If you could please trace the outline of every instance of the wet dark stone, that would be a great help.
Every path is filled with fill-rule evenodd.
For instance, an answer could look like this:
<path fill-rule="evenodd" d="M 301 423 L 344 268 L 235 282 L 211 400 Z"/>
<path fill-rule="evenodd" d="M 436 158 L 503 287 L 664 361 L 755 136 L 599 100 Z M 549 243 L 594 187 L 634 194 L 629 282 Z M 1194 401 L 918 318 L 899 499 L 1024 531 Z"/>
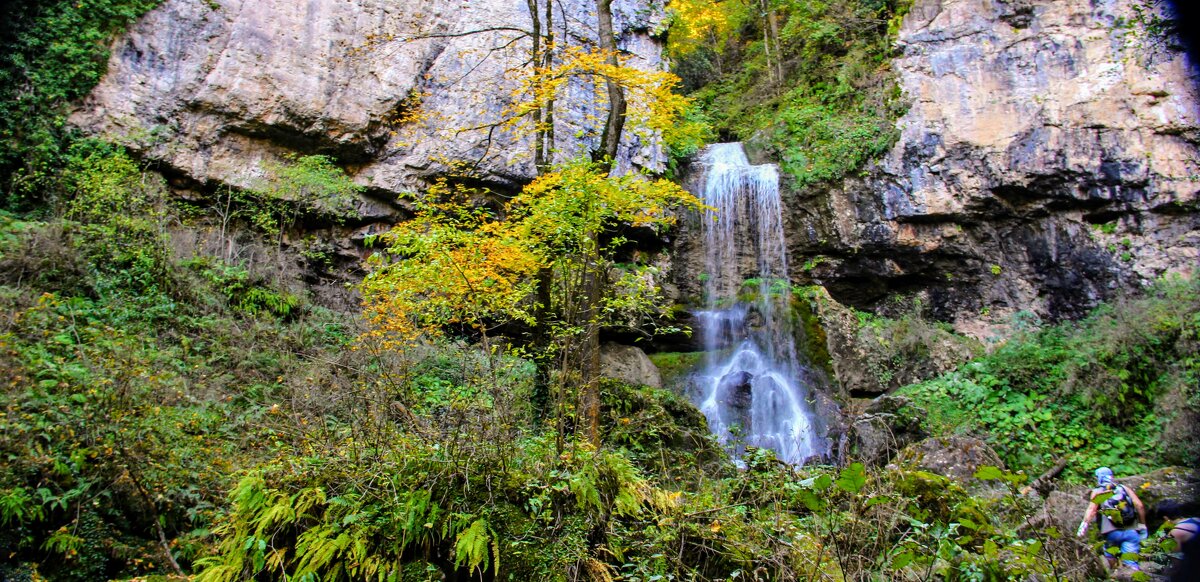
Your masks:
<path fill-rule="evenodd" d="M 739 371 L 728 374 L 721 379 L 718 390 L 718 397 L 721 402 L 736 410 L 749 410 L 752 398 L 752 385 L 753 375 L 745 371 Z"/>

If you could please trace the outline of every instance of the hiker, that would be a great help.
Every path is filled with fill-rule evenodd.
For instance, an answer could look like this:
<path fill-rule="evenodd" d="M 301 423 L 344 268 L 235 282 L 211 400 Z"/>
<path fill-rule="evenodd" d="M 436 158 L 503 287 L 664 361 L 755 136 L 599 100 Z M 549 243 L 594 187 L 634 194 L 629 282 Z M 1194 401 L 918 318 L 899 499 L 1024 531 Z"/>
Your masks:
<path fill-rule="evenodd" d="M 1165 502 L 1157 506 L 1157 512 L 1168 521 L 1163 526 L 1175 543 L 1174 551 L 1170 553 L 1173 573 L 1179 574 L 1183 568 L 1186 554 L 1190 552 L 1194 561 L 1197 556 L 1193 555 L 1200 549 L 1200 536 L 1200 518 L 1192 517 L 1186 517 L 1186 507 L 1182 504 L 1171 502 Z M 1191 568 L 1195 568 L 1194 562 Z M 1168 530 L 1166 526 L 1171 526 Z"/>
<path fill-rule="evenodd" d="M 1129 557 L 1136 558 L 1140 550 L 1140 543 L 1148 537 L 1145 507 L 1135 493 L 1127 487 L 1115 482 L 1113 471 L 1105 466 L 1095 471 L 1098 487 L 1091 491 L 1091 500 L 1078 529 L 1077 536 L 1081 538 L 1085 535 L 1092 521 L 1098 519 L 1100 523 L 1100 534 L 1104 538 L 1105 556 L 1110 570 L 1114 569 L 1119 556 L 1123 564 L 1134 570 L 1141 570 L 1137 560 Z M 1097 501 L 1097 497 L 1102 495 L 1103 499 Z"/>

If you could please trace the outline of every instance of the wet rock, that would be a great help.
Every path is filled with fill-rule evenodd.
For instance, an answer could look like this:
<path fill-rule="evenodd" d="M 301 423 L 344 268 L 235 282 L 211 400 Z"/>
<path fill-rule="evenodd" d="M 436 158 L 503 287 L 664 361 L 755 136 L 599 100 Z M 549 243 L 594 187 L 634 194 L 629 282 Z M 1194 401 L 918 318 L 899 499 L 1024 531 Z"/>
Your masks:
<path fill-rule="evenodd" d="M 745 371 L 737 371 L 726 375 L 719 380 L 717 391 L 717 400 L 727 408 L 731 415 L 732 422 L 737 424 L 743 433 L 752 434 L 752 417 L 751 412 L 753 393 L 753 375 Z"/>
<path fill-rule="evenodd" d="M 662 379 L 658 369 L 645 353 L 638 347 L 612 343 L 603 343 L 601 347 L 601 376 L 615 379 L 635 385 L 645 385 L 657 388 L 662 388 Z"/>
<path fill-rule="evenodd" d="M 851 431 L 847 417 L 842 407 L 830 394 L 823 390 L 813 390 L 811 394 L 812 404 L 815 415 L 814 419 L 818 426 L 817 432 L 826 436 L 830 445 L 829 458 L 823 460 L 832 461 L 836 464 L 843 464 L 851 453 L 850 448 Z"/>

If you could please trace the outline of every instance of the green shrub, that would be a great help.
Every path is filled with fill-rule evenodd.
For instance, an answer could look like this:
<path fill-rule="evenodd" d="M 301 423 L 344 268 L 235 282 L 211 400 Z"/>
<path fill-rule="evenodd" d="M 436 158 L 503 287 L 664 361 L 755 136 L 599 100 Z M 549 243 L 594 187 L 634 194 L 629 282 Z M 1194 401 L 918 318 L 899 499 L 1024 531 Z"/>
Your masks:
<path fill-rule="evenodd" d="M 888 63 L 899 22 L 911 3 L 906 0 L 867 1 L 859 0 L 833 0 L 827 1 L 771 0 L 766 10 L 776 22 L 773 27 L 762 10 L 751 9 L 743 3 L 728 2 L 705 9 L 724 12 L 729 34 L 710 35 L 699 47 L 693 42 L 673 45 L 675 68 L 695 90 L 694 94 L 720 132 L 751 142 L 779 162 L 801 187 L 837 180 L 850 175 L 887 151 L 899 136 L 895 123 L 905 109 Z M 779 36 L 764 50 L 764 37 L 777 28 Z"/>
<path fill-rule="evenodd" d="M 0 26 L 0 188 L 6 194 L 4 204 L 10 208 L 44 200 L 56 189 L 56 180 L 73 137 L 65 125 L 70 103 L 86 95 L 106 71 L 110 39 L 162 0 L 55 0 L 48 2 L 33 0 L 17 0 L 6 5 L 5 23 Z"/>
<path fill-rule="evenodd" d="M 1195 434 L 1181 429 L 1164 436 L 1174 426 L 1191 426 L 1198 412 L 1197 391 L 1200 315 L 1200 280 L 1175 277 L 1161 281 L 1140 298 L 1125 299 L 1100 308 L 1081 322 L 1023 331 L 987 355 L 979 358 L 942 377 L 900 390 L 929 412 L 929 420 L 938 431 L 984 433 L 1009 466 L 1041 472 L 1066 455 L 1073 459 L 1067 475 L 1074 480 L 1086 480 L 1091 469 L 1104 464 L 1123 474 L 1139 473 L 1171 463 L 1193 464 L 1197 449 L 1180 444 L 1195 442 Z"/>
<path fill-rule="evenodd" d="M 264 315 L 286 320 L 293 316 L 303 304 L 300 298 L 288 292 L 274 289 L 261 277 L 253 277 L 249 271 L 243 267 L 229 265 L 210 258 L 196 258 L 182 265 L 195 269 L 200 275 L 213 284 L 233 308 L 248 315 L 255 316 Z"/>

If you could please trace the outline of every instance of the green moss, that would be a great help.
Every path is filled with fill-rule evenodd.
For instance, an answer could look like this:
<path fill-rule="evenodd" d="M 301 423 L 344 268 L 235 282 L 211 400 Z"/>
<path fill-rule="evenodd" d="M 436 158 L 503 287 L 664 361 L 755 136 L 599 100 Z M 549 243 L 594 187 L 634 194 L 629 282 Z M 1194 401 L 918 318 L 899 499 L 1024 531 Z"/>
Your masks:
<path fill-rule="evenodd" d="M 606 442 L 625 449 L 639 466 L 653 474 L 669 479 L 693 474 L 696 466 L 720 466 L 727 457 L 711 435 L 704 415 L 690 402 L 670 391 L 642 386 L 634 386 L 616 380 L 604 379 L 602 383 L 602 402 Z"/>
<path fill-rule="evenodd" d="M 794 314 L 801 325 L 804 336 L 800 348 L 808 364 L 820 368 L 831 378 L 835 377 L 832 358 L 828 350 L 826 333 L 810 297 L 802 292 L 793 294 L 792 308 Z"/>
<path fill-rule="evenodd" d="M 683 385 L 687 378 L 703 364 L 706 352 L 662 352 L 648 355 L 650 359 L 660 371 L 664 386 L 677 391 L 682 391 Z"/>

